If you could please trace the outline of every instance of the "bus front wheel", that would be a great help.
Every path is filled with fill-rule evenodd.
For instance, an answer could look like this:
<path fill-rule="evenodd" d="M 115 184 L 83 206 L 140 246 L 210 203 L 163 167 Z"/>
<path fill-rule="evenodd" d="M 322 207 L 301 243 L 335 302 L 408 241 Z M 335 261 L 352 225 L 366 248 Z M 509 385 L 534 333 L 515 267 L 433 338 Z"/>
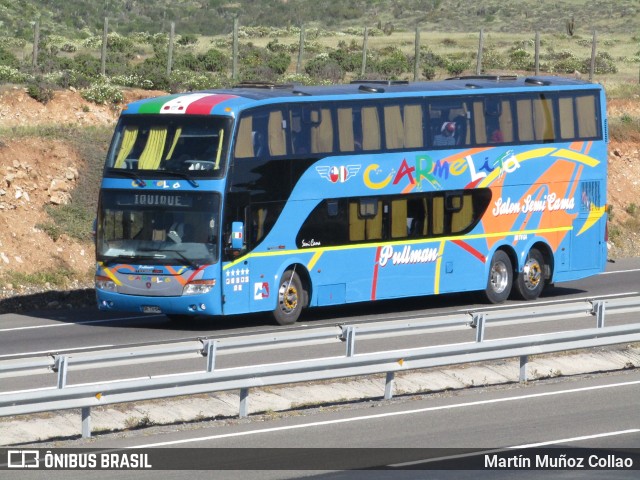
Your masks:
<path fill-rule="evenodd" d="M 504 251 L 498 250 L 495 253 L 491 261 L 485 292 L 486 299 L 491 303 L 497 304 L 505 302 L 510 293 L 513 282 L 513 269 L 511 261 L 509 257 Z"/>
<path fill-rule="evenodd" d="M 545 285 L 544 270 L 545 266 L 543 256 L 538 249 L 531 249 L 523 267 L 522 272 L 518 273 L 515 283 L 514 294 L 519 298 L 525 300 L 534 300 L 540 295 Z"/>
<path fill-rule="evenodd" d="M 273 314 L 274 318 L 279 325 L 290 325 L 295 323 L 299 317 L 303 307 L 303 299 L 306 298 L 301 280 L 294 270 L 287 270 L 282 275 L 277 292 L 277 304 Z"/>

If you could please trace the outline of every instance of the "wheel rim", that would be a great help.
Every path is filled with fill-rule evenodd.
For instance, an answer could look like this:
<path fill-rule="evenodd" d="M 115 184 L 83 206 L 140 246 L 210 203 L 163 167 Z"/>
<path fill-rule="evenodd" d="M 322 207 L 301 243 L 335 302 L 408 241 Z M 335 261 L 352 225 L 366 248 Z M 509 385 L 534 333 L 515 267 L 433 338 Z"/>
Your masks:
<path fill-rule="evenodd" d="M 298 293 L 296 287 L 291 283 L 283 283 L 279 290 L 279 302 L 280 308 L 284 313 L 289 314 L 295 310 L 298 304 Z"/>
<path fill-rule="evenodd" d="M 501 293 L 507 288 L 509 279 L 508 270 L 506 265 L 502 262 L 496 262 L 492 265 L 491 272 L 491 278 L 490 282 L 492 290 L 497 293 Z"/>
<path fill-rule="evenodd" d="M 523 278 L 525 287 L 530 290 L 535 290 L 540 284 L 542 280 L 542 271 L 540 263 L 534 258 L 529 258 L 525 264 L 523 270 Z"/>

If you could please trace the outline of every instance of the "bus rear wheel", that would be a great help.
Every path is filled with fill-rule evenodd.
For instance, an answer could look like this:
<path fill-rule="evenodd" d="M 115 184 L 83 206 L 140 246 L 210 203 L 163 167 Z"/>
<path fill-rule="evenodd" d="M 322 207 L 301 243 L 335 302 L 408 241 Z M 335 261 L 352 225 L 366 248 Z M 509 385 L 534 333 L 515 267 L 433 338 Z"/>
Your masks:
<path fill-rule="evenodd" d="M 544 262 L 544 258 L 540 251 L 534 248 L 529 252 L 521 273 L 519 272 L 516 279 L 514 293 L 518 298 L 525 300 L 534 300 L 540 295 L 545 285 L 544 270 L 545 266 Z"/>
<path fill-rule="evenodd" d="M 487 300 L 491 303 L 496 304 L 505 302 L 511 291 L 513 280 L 513 269 L 511 261 L 509 257 L 504 251 L 498 250 L 495 253 L 491 261 L 487 283 L 484 294 Z"/>
<path fill-rule="evenodd" d="M 297 273 L 293 270 L 287 270 L 282 275 L 277 292 L 277 305 L 273 312 L 274 318 L 279 325 L 290 325 L 295 323 L 298 319 L 304 306 L 303 303 L 306 297 L 302 283 Z"/>

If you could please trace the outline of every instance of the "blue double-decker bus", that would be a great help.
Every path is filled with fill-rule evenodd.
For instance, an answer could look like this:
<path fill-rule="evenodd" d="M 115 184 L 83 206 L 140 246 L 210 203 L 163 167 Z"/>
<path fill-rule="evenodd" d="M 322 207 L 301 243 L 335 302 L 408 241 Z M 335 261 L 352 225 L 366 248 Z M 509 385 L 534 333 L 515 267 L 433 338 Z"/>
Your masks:
<path fill-rule="evenodd" d="M 480 290 L 490 302 L 501 303 L 510 296 L 535 300 L 546 285 L 582 278 L 603 271 L 606 260 L 607 127 L 604 90 L 597 84 L 556 77 L 498 77 L 480 76 L 419 83 L 366 81 L 334 86 L 242 85 L 229 89 L 180 94 L 138 101 L 127 106 L 119 119 L 105 165 L 97 218 L 97 302 L 103 310 L 161 313 L 175 319 L 271 311 L 278 324 L 293 324 L 306 307 Z"/>

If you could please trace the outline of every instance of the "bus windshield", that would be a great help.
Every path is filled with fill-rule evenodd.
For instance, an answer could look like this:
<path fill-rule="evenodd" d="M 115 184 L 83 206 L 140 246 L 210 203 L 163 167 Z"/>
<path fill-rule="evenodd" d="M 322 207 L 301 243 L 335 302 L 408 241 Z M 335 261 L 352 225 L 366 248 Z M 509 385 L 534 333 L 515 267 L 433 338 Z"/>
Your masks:
<path fill-rule="evenodd" d="M 103 190 L 98 213 L 96 248 L 98 261 L 107 262 L 141 262 L 146 264 L 199 266 L 216 262 L 218 247 L 217 229 L 219 218 L 220 195 L 212 192 L 148 192 L 113 190 Z"/>
<path fill-rule="evenodd" d="M 229 135 L 230 121 L 219 117 L 205 116 L 167 115 L 123 115 L 116 129 L 106 164 L 107 169 L 123 169 L 135 171 L 182 172 L 195 176 L 218 178 L 223 176 L 225 164 L 226 151 Z"/>

